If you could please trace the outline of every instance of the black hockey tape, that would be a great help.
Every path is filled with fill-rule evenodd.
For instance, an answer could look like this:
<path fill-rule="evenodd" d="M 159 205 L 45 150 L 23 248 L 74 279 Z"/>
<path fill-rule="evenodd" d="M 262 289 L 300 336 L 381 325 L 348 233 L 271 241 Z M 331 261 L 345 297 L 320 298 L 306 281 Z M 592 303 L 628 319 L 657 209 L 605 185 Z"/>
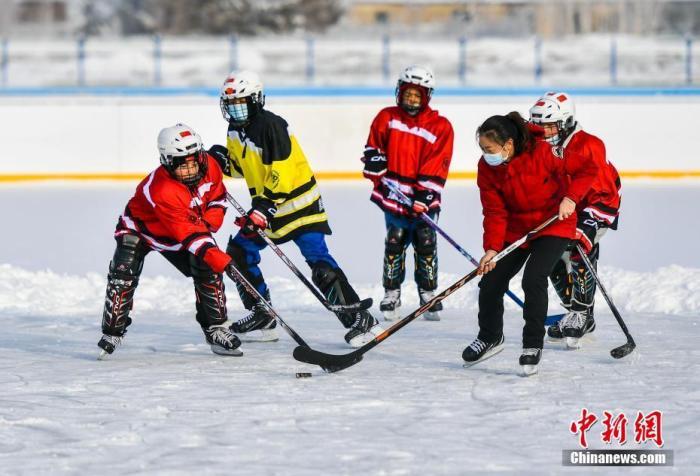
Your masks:
<path fill-rule="evenodd" d="M 295 374 L 296 378 L 305 378 L 312 377 L 312 373 L 306 372 L 298 372 Z"/>

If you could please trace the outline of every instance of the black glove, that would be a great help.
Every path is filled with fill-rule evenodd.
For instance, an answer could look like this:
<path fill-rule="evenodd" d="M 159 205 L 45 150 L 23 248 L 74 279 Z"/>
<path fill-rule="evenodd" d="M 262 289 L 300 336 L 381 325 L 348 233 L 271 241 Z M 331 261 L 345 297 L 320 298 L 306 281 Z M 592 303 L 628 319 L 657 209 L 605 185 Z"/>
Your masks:
<path fill-rule="evenodd" d="M 596 236 L 601 224 L 596 220 L 590 217 L 580 216 L 577 223 L 576 236 L 578 243 L 580 243 L 586 254 L 590 253 L 594 245 Z"/>
<path fill-rule="evenodd" d="M 379 181 L 386 174 L 387 168 L 387 160 L 385 155 L 377 149 L 373 148 L 366 148 L 363 156 L 364 168 L 363 175 L 374 182 Z"/>
<path fill-rule="evenodd" d="M 428 211 L 430 205 L 435 198 L 435 192 L 429 189 L 420 189 L 414 190 L 413 205 L 413 211 L 418 214 L 423 213 Z"/>
<path fill-rule="evenodd" d="M 221 168 L 223 173 L 228 176 L 231 176 L 230 168 L 230 164 L 227 147 L 220 145 L 214 145 L 208 150 L 208 154 L 214 158 L 217 162 Z"/>

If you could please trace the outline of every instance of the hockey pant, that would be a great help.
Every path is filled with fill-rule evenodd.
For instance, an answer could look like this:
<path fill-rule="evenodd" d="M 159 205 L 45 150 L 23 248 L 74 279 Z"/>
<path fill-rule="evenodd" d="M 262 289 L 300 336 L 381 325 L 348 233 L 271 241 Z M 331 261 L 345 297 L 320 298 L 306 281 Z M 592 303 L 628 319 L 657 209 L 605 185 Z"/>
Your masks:
<path fill-rule="evenodd" d="M 437 233 L 419 218 L 402 217 L 386 212 L 385 217 L 386 228 L 385 249 L 383 267 L 383 285 L 386 290 L 399 289 L 405 278 L 405 259 L 407 247 L 412 244 L 414 251 L 414 279 L 419 289 L 432 291 L 437 288 L 438 267 L 437 246 Z M 437 221 L 437 212 L 430 212 L 428 216 Z"/>
<path fill-rule="evenodd" d="M 146 256 L 151 250 L 137 234 L 124 234 L 116 238 L 117 244 L 113 258 L 110 263 L 102 323 L 103 334 L 118 336 L 123 335 L 131 322 L 129 315 L 133 305 L 133 299 Z M 179 251 L 162 251 L 161 254 L 185 276 L 193 278 L 196 300 L 196 318 L 202 328 L 226 322 L 227 316 L 225 291 L 222 275 L 216 273 L 199 258 L 185 250 Z"/>
<path fill-rule="evenodd" d="M 561 259 L 557 262 L 551 275 L 550 279 L 564 307 L 571 310 L 578 311 L 592 310 L 596 288 L 595 279 L 585 266 L 576 248 L 576 241 L 572 246 L 563 253 Z M 606 232 L 608 228 L 599 228 L 596 232 L 592 249 L 588 256 L 596 271 L 599 257 L 599 241 Z"/>

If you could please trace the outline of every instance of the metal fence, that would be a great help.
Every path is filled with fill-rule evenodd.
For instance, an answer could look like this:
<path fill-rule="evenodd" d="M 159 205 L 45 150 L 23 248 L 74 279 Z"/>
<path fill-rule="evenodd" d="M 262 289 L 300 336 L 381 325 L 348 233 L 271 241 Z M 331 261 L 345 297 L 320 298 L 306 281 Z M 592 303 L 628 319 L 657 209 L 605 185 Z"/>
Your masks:
<path fill-rule="evenodd" d="M 413 62 L 432 66 L 441 85 L 456 86 L 537 86 L 551 84 L 574 86 L 665 86 L 694 85 L 700 78 L 695 78 L 693 64 L 698 60 L 692 37 L 674 37 L 594 36 L 590 35 L 544 41 L 538 37 L 518 39 L 506 38 L 461 38 L 428 41 L 397 39 L 388 37 L 351 40 L 309 37 L 281 37 L 258 39 L 240 39 L 236 37 L 150 37 L 97 40 L 81 38 L 74 41 L 0 39 L 0 83 L 1 87 L 110 86 L 204 87 L 218 86 L 227 72 L 240 68 L 257 70 L 268 84 L 283 86 L 378 86 L 392 84 L 400 69 Z"/>

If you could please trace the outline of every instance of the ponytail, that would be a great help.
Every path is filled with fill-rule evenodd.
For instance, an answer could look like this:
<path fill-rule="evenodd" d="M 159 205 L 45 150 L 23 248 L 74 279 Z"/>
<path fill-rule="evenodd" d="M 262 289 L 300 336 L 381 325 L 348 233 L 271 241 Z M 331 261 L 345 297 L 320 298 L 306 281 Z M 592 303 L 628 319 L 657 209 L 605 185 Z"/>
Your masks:
<path fill-rule="evenodd" d="M 477 136 L 484 136 L 494 141 L 500 145 L 504 145 L 509 139 L 513 140 L 515 150 L 513 155 L 518 155 L 525 151 L 531 151 L 535 142 L 525 120 L 517 111 L 513 111 L 504 116 L 497 115 L 489 117 L 482 125 L 477 128 Z"/>

